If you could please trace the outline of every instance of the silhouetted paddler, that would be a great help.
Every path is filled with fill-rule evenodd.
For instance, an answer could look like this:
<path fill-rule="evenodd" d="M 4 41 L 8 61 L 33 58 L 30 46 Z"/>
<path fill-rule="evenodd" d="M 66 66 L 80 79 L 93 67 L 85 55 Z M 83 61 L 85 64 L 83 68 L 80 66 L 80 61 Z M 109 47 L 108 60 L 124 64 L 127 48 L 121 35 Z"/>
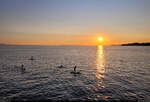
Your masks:
<path fill-rule="evenodd" d="M 22 63 L 21 68 L 22 69 L 20 70 L 25 71 L 24 65 Z"/>
<path fill-rule="evenodd" d="M 76 65 L 74 68 L 74 72 L 76 72 Z"/>
<path fill-rule="evenodd" d="M 24 65 L 22 63 L 21 68 L 24 68 Z"/>
<path fill-rule="evenodd" d="M 34 57 L 32 55 L 31 58 L 28 60 L 34 60 Z"/>
<path fill-rule="evenodd" d="M 59 68 L 66 68 L 62 65 L 61 65 L 59 66 L 57 67 Z"/>
<path fill-rule="evenodd" d="M 72 74 L 81 74 L 81 73 L 76 71 L 77 66 L 75 66 L 74 69 L 75 70 L 70 73 Z"/>

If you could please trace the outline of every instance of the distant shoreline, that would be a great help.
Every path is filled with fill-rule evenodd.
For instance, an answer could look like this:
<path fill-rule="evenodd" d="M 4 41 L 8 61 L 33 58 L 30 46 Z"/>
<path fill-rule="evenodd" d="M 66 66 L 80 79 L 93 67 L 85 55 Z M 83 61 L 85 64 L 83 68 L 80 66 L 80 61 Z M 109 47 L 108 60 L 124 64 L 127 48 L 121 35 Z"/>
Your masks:
<path fill-rule="evenodd" d="M 143 43 L 139 43 L 135 42 L 137 43 L 133 43 L 121 44 L 121 46 L 150 46 L 150 42 Z"/>

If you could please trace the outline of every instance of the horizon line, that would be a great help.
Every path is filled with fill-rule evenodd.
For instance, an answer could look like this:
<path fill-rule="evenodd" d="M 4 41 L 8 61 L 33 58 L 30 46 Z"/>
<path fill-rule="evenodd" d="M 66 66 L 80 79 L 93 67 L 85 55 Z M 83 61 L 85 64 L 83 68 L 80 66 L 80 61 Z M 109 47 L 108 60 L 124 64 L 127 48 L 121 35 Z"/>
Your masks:
<path fill-rule="evenodd" d="M 98 45 L 107 46 L 120 46 L 124 44 L 128 44 L 137 43 L 150 43 L 150 42 L 130 42 L 126 43 L 114 44 L 101 44 L 93 45 L 95 44 L 91 45 L 83 45 L 85 44 L 81 45 L 83 44 L 80 45 L 76 44 L 78 45 L 74 44 L 70 45 L 72 44 L 61 44 L 63 45 L 59 44 L 61 45 L 57 44 L 59 45 L 55 44 L 49 44 L 51 45 L 45 44 L 40 44 L 42 45 L 38 44 L 10 44 L 4 43 L 0 43 L 0 47 L 1 45 L 6 46 L 100 46 Z"/>

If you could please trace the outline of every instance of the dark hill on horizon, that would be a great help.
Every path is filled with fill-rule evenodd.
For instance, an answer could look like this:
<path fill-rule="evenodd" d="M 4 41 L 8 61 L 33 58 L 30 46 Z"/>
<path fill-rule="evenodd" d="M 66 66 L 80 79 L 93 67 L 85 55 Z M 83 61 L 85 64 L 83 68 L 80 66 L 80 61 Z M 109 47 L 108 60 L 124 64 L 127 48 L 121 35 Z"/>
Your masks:
<path fill-rule="evenodd" d="M 121 44 L 121 46 L 150 46 L 150 42 L 142 43 L 141 43 L 135 42 L 137 43 L 133 43 Z"/>

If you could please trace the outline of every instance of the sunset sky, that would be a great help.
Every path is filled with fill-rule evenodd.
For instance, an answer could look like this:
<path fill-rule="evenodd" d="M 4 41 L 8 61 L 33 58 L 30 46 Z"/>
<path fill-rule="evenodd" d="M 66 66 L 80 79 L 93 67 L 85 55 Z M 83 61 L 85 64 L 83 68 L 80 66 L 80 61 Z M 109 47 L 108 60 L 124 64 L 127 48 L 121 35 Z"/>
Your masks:
<path fill-rule="evenodd" d="M 0 0 L 0 43 L 10 44 L 29 45 L 96 45 L 100 43 L 97 37 L 103 37 L 103 42 L 100 42 L 105 45 L 126 43 L 133 42 L 150 42 L 150 0 Z"/>

